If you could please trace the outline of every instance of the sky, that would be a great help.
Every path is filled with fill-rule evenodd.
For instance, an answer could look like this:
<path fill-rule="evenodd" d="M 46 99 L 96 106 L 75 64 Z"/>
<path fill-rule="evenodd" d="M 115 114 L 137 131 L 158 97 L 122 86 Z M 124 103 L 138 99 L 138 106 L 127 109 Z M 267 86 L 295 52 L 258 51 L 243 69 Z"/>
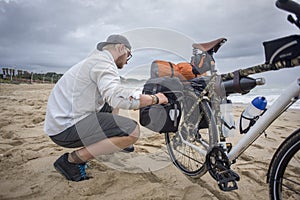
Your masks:
<path fill-rule="evenodd" d="M 228 0 L 224 1 L 216 0 L 91 0 L 0 0 L 0 67 L 7 67 L 26 70 L 38 73 L 53 72 L 64 73 L 73 65 L 83 59 L 94 50 L 98 42 L 103 41 L 111 34 L 122 34 L 127 36 L 132 44 L 133 58 L 120 74 L 133 75 L 142 69 L 147 74 L 152 61 L 158 59 L 163 59 L 174 62 L 185 61 L 189 62 L 192 51 L 192 42 L 207 42 L 224 36 L 228 40 L 220 49 L 215 56 L 217 67 L 221 73 L 232 71 L 239 68 L 244 68 L 265 62 L 263 42 L 290 35 L 299 34 L 299 29 L 287 22 L 287 13 L 275 7 L 275 0 Z M 300 75 L 299 68 L 283 70 L 279 73 L 268 72 L 266 76 L 279 80 L 286 81 L 295 78 Z"/>

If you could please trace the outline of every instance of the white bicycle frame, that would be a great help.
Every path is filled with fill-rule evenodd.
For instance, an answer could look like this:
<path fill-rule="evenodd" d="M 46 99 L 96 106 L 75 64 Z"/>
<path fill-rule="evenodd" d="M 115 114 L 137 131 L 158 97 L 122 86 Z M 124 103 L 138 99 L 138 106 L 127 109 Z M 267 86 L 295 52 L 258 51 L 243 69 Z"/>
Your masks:
<path fill-rule="evenodd" d="M 244 136 L 241 140 L 238 141 L 236 145 L 232 147 L 231 151 L 228 154 L 229 161 L 231 162 L 238 158 L 264 131 L 269 127 L 272 122 L 282 114 L 286 109 L 300 98 L 300 78 L 291 84 L 287 88 L 266 111 L 256 122 Z M 179 134 L 183 143 L 188 146 L 189 146 L 201 154 L 206 155 L 207 151 L 187 141 L 183 138 L 181 134 Z M 203 144 L 206 150 L 208 146 Z M 217 134 L 216 132 L 211 134 Z"/>
<path fill-rule="evenodd" d="M 300 97 L 300 78 L 298 78 L 298 79 L 288 86 L 288 87 L 276 100 L 256 122 L 250 129 L 248 133 L 246 133 L 244 137 L 240 140 L 238 142 L 231 150 L 227 155 L 230 161 L 232 161 L 236 159 L 240 155 L 269 127 L 269 125 L 277 118 L 293 103 Z"/>

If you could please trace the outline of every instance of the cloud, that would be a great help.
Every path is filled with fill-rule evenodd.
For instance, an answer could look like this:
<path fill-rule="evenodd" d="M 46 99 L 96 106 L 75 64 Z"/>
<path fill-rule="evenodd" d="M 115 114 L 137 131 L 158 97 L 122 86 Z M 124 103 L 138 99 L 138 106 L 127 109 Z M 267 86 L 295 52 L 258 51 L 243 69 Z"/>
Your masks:
<path fill-rule="evenodd" d="M 224 1 L 214 0 L 188 0 L 184 1 L 178 0 L 171 0 L 167 1 L 161 0 L 133 0 L 129 1 L 123 0 L 108 1 L 104 0 L 62 0 L 58 1 L 46 0 L 36 0 L 32 1 L 20 0 L 0 0 L 0 66 L 16 66 L 38 71 L 56 71 L 62 73 L 89 54 L 99 41 L 103 41 L 112 33 L 124 33 L 144 27 L 153 27 L 181 33 L 194 41 L 205 42 L 221 37 L 225 37 L 229 40 L 216 55 L 218 65 L 221 71 L 233 70 L 237 66 L 248 66 L 264 62 L 262 41 L 297 33 L 297 29 L 286 22 L 286 13 L 277 9 L 274 4 L 276 0 L 254 0 L 250 1 L 228 0 Z M 139 37 L 146 37 L 145 34 Z M 176 51 L 174 48 L 169 51 Z"/>

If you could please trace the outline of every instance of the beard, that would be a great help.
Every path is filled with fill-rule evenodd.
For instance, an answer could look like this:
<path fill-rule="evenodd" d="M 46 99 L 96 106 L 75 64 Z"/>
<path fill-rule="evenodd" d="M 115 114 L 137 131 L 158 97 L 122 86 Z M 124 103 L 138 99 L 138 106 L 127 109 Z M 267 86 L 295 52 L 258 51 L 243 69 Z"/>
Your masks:
<path fill-rule="evenodd" d="M 126 61 L 127 56 L 126 58 L 127 55 L 126 54 L 123 55 L 118 57 L 115 62 L 118 68 L 118 69 L 122 69 L 127 62 L 123 62 Z"/>

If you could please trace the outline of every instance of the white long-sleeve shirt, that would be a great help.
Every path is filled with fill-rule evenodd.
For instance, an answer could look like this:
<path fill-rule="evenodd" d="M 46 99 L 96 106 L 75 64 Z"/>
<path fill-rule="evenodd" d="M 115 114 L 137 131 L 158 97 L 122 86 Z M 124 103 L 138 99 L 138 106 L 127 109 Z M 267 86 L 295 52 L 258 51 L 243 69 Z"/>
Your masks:
<path fill-rule="evenodd" d="M 106 102 L 114 108 L 131 109 L 139 109 L 139 102 L 138 98 L 141 93 L 141 89 L 128 89 L 121 85 L 118 69 L 110 52 L 105 50 L 101 51 L 95 50 L 92 54 L 85 59 L 68 70 L 56 84 L 52 90 L 48 100 L 46 115 L 44 126 L 44 131 L 50 136 L 56 135 L 75 124 L 77 122 L 92 113 L 100 111 L 104 104 Z"/>

